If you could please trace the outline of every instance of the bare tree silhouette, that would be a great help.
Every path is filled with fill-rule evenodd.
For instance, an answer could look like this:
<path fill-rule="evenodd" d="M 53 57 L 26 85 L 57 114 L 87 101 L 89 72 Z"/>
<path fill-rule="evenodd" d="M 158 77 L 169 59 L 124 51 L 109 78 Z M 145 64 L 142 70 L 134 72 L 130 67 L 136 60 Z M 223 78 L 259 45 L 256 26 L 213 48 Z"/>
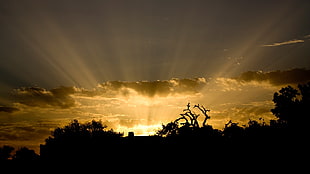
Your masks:
<path fill-rule="evenodd" d="M 195 105 L 194 106 L 192 110 L 190 103 L 188 103 L 183 111 L 178 118 L 171 122 L 165 125 L 162 125 L 162 129 L 159 129 L 156 134 L 159 136 L 169 137 L 172 136 L 177 136 L 179 135 L 184 136 L 188 136 L 192 135 L 196 136 L 207 135 L 211 135 L 218 134 L 219 131 L 215 130 L 211 126 L 207 124 L 207 120 L 211 118 L 208 114 L 207 112 L 210 112 L 210 110 L 199 104 Z M 202 124 L 200 124 L 198 119 L 201 115 L 202 114 L 198 114 L 193 111 L 194 108 L 196 108 L 203 114 L 204 118 Z"/>
<path fill-rule="evenodd" d="M 199 123 L 198 118 L 200 115 L 201 114 L 196 114 L 191 108 L 190 103 L 188 103 L 187 106 L 187 108 L 182 111 L 185 112 L 179 115 L 182 116 L 178 118 L 173 122 L 177 123 L 181 120 L 184 120 L 185 122 L 186 123 L 181 123 L 181 125 L 190 126 L 188 127 L 198 128 L 200 127 Z M 206 126 L 206 123 L 209 118 L 210 120 L 210 116 L 208 116 L 207 112 L 211 111 L 207 109 L 206 110 L 204 106 L 198 104 L 193 106 L 195 107 L 193 108 L 198 108 L 203 114 L 205 116 L 204 120 L 202 124 L 202 126 Z"/>

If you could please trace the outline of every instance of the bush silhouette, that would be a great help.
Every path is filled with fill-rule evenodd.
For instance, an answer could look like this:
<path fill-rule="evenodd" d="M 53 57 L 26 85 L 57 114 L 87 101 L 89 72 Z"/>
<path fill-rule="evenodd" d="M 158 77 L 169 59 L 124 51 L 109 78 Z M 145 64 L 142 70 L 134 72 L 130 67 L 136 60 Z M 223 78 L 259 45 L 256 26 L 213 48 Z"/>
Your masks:
<path fill-rule="evenodd" d="M 2 146 L 4 147 L 0 147 L 0 159 L 1 161 L 10 159 L 12 156 L 11 152 L 12 153 L 14 149 L 14 147 L 6 145 Z"/>
<path fill-rule="evenodd" d="M 22 161 L 32 161 L 39 160 L 39 155 L 34 152 L 36 151 L 26 148 L 28 147 L 23 147 L 16 151 L 16 152 L 13 158 L 13 160 Z"/>
<path fill-rule="evenodd" d="M 90 122 L 83 123 L 79 123 L 78 120 L 73 120 L 70 124 L 61 128 L 57 128 L 52 132 L 52 136 L 48 137 L 45 141 L 46 141 L 45 145 L 41 145 L 40 150 L 42 160 L 63 160 L 67 159 L 71 160 L 92 159 L 99 159 L 103 153 L 103 149 L 107 148 L 108 149 L 116 146 L 120 143 L 122 134 L 114 132 L 112 129 L 108 130 L 105 130 L 107 126 L 104 126 L 101 121 L 97 121 L 93 120 Z M 105 154 L 108 154 L 109 150 L 107 150 Z"/>

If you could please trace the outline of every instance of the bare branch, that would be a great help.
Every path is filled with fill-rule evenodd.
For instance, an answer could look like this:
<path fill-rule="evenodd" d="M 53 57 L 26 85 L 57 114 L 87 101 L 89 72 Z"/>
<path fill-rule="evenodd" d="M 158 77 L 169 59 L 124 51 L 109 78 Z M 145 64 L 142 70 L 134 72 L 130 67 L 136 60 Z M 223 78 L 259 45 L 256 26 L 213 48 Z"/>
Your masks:
<path fill-rule="evenodd" d="M 184 113 L 179 115 L 182 116 L 174 121 L 178 122 L 180 120 L 184 119 L 186 123 L 182 123 L 188 125 L 191 127 L 195 128 L 199 128 L 200 126 L 198 120 L 198 116 L 199 118 L 200 114 L 196 114 L 195 112 L 191 110 L 190 105 L 190 103 L 189 102 L 186 106 L 187 108 L 183 110 Z M 207 109 L 204 106 L 200 106 L 199 104 L 193 106 L 195 107 L 193 108 L 197 108 L 196 107 L 202 112 L 205 117 L 203 122 L 202 125 L 202 126 L 206 126 L 206 123 L 209 118 L 210 120 L 210 116 L 208 116 L 207 112 L 211 111 Z"/>
<path fill-rule="evenodd" d="M 210 116 L 208 116 L 207 112 L 211 111 L 207 109 L 203 106 L 201 106 L 198 104 L 193 107 L 196 108 L 196 107 L 203 113 L 205 117 L 203 122 L 203 126 L 206 126 L 206 123 L 209 118 L 210 120 Z"/>

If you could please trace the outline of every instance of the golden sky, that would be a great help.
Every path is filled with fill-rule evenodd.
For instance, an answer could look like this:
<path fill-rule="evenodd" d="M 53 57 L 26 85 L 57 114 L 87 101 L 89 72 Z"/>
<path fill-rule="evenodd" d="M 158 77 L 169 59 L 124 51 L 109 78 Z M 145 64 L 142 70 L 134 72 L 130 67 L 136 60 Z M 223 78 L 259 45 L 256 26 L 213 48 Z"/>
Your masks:
<path fill-rule="evenodd" d="M 211 110 L 209 124 L 220 130 L 229 119 L 242 125 L 249 120 L 262 117 L 266 120 L 274 118 L 270 111 L 273 107 L 272 98 L 274 93 L 287 84 L 295 85 L 309 80 L 310 20 L 309 21 L 310 1 L 306 0 L 235 1 L 225 0 L 214 1 L 204 0 L 134 0 L 130 1 L 122 0 L 87 1 L 81 0 L 26 0 L 1 0 L 0 5 L 0 138 L 0 145 L 7 144 L 37 148 L 55 127 L 67 124 L 75 118 L 81 121 L 100 120 L 116 131 L 135 131 L 137 135 L 151 134 L 163 124 L 172 121 L 179 115 L 189 102 L 193 104 L 200 104 Z"/>

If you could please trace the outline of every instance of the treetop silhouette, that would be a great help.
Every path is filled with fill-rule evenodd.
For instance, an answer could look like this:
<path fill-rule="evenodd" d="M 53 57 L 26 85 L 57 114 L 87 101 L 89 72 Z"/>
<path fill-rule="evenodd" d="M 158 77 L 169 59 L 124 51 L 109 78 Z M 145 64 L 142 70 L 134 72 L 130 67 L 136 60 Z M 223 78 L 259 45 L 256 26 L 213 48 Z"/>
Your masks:
<path fill-rule="evenodd" d="M 187 108 L 182 111 L 185 113 L 179 114 L 182 116 L 178 118 L 173 122 L 177 122 L 176 123 L 180 120 L 185 120 L 185 123 L 181 123 L 184 125 L 191 127 L 198 128 L 200 127 L 198 122 L 198 118 L 200 115 L 201 114 L 197 114 L 191 110 L 190 105 L 190 103 L 188 103 L 187 106 Z M 210 116 L 208 116 L 207 112 L 211 111 L 206 109 L 198 104 L 193 106 L 195 107 L 193 108 L 198 108 L 204 115 L 205 117 L 202 126 L 206 126 L 206 123 L 207 119 L 210 119 Z"/>
<path fill-rule="evenodd" d="M 275 108 L 271 109 L 271 112 L 278 118 L 278 122 L 282 122 L 282 123 L 290 125 L 292 127 L 302 129 L 300 128 L 305 128 L 307 122 L 303 121 L 306 120 L 310 113 L 309 111 L 310 101 L 310 82 L 309 82 L 305 84 L 300 84 L 298 85 L 298 89 L 292 88 L 294 87 L 289 86 L 282 88 L 279 92 L 275 92 L 273 97 L 273 101 L 275 104 Z"/>
<path fill-rule="evenodd" d="M 207 127 L 210 125 L 207 125 L 207 120 L 211 118 L 211 117 L 206 113 L 211 111 L 210 110 L 199 104 L 194 105 L 193 109 L 194 108 L 198 108 L 201 112 L 203 114 L 204 118 L 202 125 L 200 126 L 198 119 L 201 115 L 196 113 L 191 109 L 191 106 L 189 102 L 186 106 L 187 108 L 183 110 L 183 114 L 182 112 L 179 117 L 173 121 L 165 125 L 162 125 L 162 129 L 157 131 L 156 135 L 161 136 L 174 136 L 179 134 L 185 131 L 188 133 L 189 131 L 193 131 L 198 130 L 202 127 Z"/>

